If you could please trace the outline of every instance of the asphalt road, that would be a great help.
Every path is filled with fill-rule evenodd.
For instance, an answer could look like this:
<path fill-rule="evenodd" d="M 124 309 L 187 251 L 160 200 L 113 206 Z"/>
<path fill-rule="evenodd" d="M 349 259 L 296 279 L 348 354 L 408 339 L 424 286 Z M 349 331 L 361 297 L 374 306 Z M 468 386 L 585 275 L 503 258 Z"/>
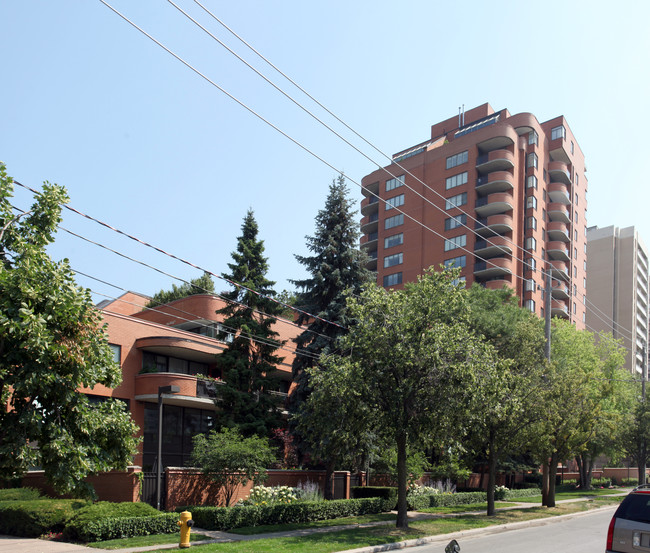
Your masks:
<path fill-rule="evenodd" d="M 558 520 L 549 519 L 540 521 L 534 526 L 511 530 L 506 529 L 493 534 L 458 538 L 462 553 L 599 553 L 605 551 L 606 536 L 609 523 L 615 508 L 605 508 L 584 515 Z M 415 553 L 443 553 L 445 544 L 434 543 L 415 548 L 411 551 Z"/>

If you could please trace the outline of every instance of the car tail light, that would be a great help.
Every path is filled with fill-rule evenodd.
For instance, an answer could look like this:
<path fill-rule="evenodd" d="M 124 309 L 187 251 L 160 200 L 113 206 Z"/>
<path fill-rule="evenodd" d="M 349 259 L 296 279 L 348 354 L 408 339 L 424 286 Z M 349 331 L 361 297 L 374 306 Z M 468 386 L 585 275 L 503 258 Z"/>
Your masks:
<path fill-rule="evenodd" d="M 616 519 L 615 515 L 611 520 L 608 530 L 607 537 L 606 549 L 609 550 L 613 550 L 613 540 L 614 530 Z"/>

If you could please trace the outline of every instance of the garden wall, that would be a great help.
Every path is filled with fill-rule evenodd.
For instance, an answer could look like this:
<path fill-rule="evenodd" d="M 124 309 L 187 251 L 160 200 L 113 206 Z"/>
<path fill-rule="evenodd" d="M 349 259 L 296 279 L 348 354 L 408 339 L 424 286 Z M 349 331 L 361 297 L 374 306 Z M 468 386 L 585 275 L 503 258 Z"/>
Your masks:
<path fill-rule="evenodd" d="M 139 501 L 140 480 L 141 467 L 137 466 L 132 466 L 123 471 L 111 471 L 89 477 L 85 480 L 93 485 L 99 499 L 103 501 L 124 502 L 135 502 Z M 39 489 L 45 494 L 52 497 L 59 497 L 47 483 L 43 471 L 30 471 L 23 476 L 22 483 L 22 487 L 29 487 Z"/>

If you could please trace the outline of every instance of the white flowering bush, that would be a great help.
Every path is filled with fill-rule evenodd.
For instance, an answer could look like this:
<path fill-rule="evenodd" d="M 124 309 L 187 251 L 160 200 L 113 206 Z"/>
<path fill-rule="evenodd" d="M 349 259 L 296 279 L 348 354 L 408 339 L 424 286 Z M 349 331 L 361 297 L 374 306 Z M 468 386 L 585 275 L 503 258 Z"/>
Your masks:
<path fill-rule="evenodd" d="M 277 503 L 290 503 L 297 500 L 295 489 L 287 486 L 280 486 L 270 487 L 259 485 L 252 488 L 249 496 L 246 500 L 240 501 L 240 504 L 245 505 L 267 505 Z"/>
<path fill-rule="evenodd" d="M 509 490 L 509 488 L 505 486 L 501 485 L 503 486 L 496 486 L 495 489 L 495 499 L 500 500 L 506 499 L 506 495 Z"/>
<path fill-rule="evenodd" d="M 433 495 L 441 493 L 440 489 L 436 487 L 425 486 L 418 484 L 414 483 L 408 486 L 407 493 L 408 497 L 415 497 L 427 495 Z"/>

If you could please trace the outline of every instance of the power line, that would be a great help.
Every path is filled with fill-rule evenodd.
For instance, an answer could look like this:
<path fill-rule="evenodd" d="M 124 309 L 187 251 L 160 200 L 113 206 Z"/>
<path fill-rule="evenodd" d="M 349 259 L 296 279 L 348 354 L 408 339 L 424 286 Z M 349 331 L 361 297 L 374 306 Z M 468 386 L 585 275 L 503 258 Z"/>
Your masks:
<path fill-rule="evenodd" d="M 320 320 L 324 322 L 346 330 L 346 328 L 336 323 L 287 304 L 225 277 L 203 268 L 193 263 L 148 243 L 109 224 L 84 213 L 74 208 L 68 204 L 63 204 L 63 207 L 79 215 L 151 249 L 173 259 L 224 281 L 233 286 L 253 293 L 261 297 L 314 319 Z M 62 227 L 58 227 L 63 230 L 81 239 L 108 250 L 115 254 L 177 280 L 190 284 L 192 284 L 179 277 L 171 275 L 157 268 L 123 254 L 104 245 L 91 240 Z M 274 315 L 270 315 L 257 310 L 254 311 L 265 316 L 281 319 L 288 323 L 303 328 L 293 322 Z M 19 182 L 14 180 L 14 183 L 30 191 L 35 194 L 39 193 L 32 188 Z M 242 303 L 219 296 L 226 301 L 241 305 Z M 330 338 L 322 334 L 321 336 Z"/>

